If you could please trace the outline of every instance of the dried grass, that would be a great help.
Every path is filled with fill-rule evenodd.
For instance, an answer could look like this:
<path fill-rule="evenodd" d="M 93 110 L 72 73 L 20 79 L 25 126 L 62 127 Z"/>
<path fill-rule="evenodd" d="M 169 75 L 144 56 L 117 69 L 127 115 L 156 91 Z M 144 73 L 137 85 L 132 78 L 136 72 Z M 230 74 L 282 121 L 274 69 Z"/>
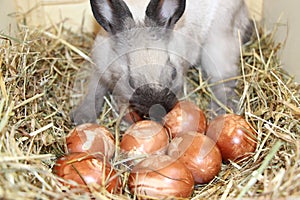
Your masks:
<path fill-rule="evenodd" d="M 91 199 L 91 194 L 79 194 L 63 186 L 51 170 L 56 158 L 66 152 L 65 136 L 73 127 L 69 119 L 68 114 L 74 103 L 81 97 L 81 93 L 75 88 L 82 88 L 85 82 L 84 75 L 79 75 L 82 67 L 85 68 L 90 60 L 88 55 L 93 41 L 94 36 L 86 33 L 75 33 L 64 29 L 63 23 L 48 29 L 39 30 L 20 25 L 20 34 L 15 37 L 0 35 L 0 87 L 1 91 L 0 96 L 0 199 Z M 237 91 L 241 96 L 240 111 L 251 124 L 258 134 L 258 144 L 256 152 L 251 158 L 238 163 L 231 163 L 222 166 L 222 172 L 209 184 L 197 186 L 192 199 L 234 199 L 238 198 L 263 199 L 300 198 L 300 134 L 300 87 L 289 74 L 284 71 L 277 56 L 277 52 L 281 49 L 280 44 L 274 43 L 273 34 L 257 29 L 257 34 L 242 50 L 242 60 L 241 64 L 242 76 L 238 77 L 239 85 Z M 211 96 L 207 82 L 203 81 L 198 70 L 191 69 L 186 82 L 185 93 L 185 98 L 191 99 L 201 107 L 206 108 L 208 100 Z M 119 119 L 117 113 L 114 109 L 111 97 L 107 96 L 99 122 L 109 128 L 118 136 L 126 127 Z M 93 191 L 92 196 L 96 199 L 127 199 L 131 197 L 125 187 L 124 195 L 111 195 L 101 191 Z M 123 180 L 125 186 L 128 173 L 122 173 Z"/>

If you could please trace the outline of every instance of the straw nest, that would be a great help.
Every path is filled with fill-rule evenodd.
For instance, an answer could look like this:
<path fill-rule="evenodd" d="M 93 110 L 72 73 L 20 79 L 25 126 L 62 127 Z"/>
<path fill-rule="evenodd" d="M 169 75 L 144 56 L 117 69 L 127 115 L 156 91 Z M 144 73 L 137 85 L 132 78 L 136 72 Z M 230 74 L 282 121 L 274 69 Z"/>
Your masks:
<path fill-rule="evenodd" d="M 131 198 L 126 187 L 126 179 L 127 173 L 120 174 L 124 181 L 124 191 L 122 195 L 111 195 L 102 190 L 91 189 L 92 193 L 79 194 L 64 187 L 52 171 L 56 158 L 66 152 L 65 136 L 73 128 L 68 115 L 70 111 L 81 96 L 81 89 L 85 83 L 84 73 L 80 73 L 84 67 L 88 70 L 89 53 L 94 37 L 84 32 L 75 33 L 68 30 L 61 24 L 47 29 L 35 29 L 22 25 L 18 36 L 12 37 L 4 34 L 0 34 L 0 86 L 1 90 L 0 95 L 0 198 L 5 199 L 91 199 L 127 199 Z M 252 40 L 242 48 L 241 67 L 242 76 L 236 77 L 239 83 L 237 91 L 241 97 L 240 104 L 240 112 L 258 133 L 258 143 L 256 153 L 249 158 L 238 163 L 232 162 L 222 166 L 222 170 L 218 176 L 208 184 L 196 186 L 192 199 L 233 199 L 237 198 L 280 199 L 284 197 L 300 197 L 300 121 L 300 101 L 299 86 L 288 73 L 283 70 L 277 55 L 282 45 L 274 43 L 273 32 L 267 32 L 256 28 L 256 33 Z M 202 101 L 211 97 L 207 82 L 201 79 L 199 70 L 193 68 L 188 75 L 185 88 L 186 98 L 192 100 L 205 110 L 207 101 Z M 99 123 L 109 128 L 113 132 L 118 134 L 124 130 L 126 125 L 118 123 L 119 117 L 113 106 L 112 97 L 107 95 Z"/>

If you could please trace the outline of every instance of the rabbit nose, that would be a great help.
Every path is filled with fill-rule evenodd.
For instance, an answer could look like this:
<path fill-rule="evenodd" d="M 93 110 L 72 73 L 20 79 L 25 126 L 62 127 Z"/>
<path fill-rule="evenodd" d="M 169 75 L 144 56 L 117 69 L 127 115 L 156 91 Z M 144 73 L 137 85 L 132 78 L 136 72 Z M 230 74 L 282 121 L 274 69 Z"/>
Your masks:
<path fill-rule="evenodd" d="M 157 84 L 147 84 L 141 86 L 135 90 L 131 97 L 129 101 L 130 105 L 139 115 L 144 117 L 145 118 L 150 118 L 151 120 L 160 121 L 162 117 L 172 109 L 178 100 L 175 94 L 168 88 L 161 86 L 163 85 Z"/>

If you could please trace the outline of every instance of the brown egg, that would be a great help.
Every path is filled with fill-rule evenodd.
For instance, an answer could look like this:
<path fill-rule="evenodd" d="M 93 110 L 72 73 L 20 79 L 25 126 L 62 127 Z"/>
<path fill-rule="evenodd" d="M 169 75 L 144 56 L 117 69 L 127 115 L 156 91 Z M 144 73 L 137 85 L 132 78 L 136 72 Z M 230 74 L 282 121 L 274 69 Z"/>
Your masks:
<path fill-rule="evenodd" d="M 170 144 L 168 150 L 168 155 L 174 158 L 178 159 L 192 172 L 195 182 L 200 184 L 207 183 L 212 180 L 216 176 L 217 176 L 221 168 L 222 160 L 220 151 L 213 140 L 206 136 L 202 134 L 195 132 L 188 132 L 174 138 Z"/>
<path fill-rule="evenodd" d="M 189 101 L 179 101 L 175 106 L 163 119 L 163 123 L 164 125 L 168 130 L 171 134 L 173 138 L 178 135 L 185 132 L 192 131 L 196 131 L 200 133 L 204 133 L 206 130 L 206 118 L 203 112 L 198 106 L 193 103 Z"/>
<path fill-rule="evenodd" d="M 239 159 L 243 158 L 250 154 L 254 152 L 256 148 L 256 133 L 252 129 L 246 120 L 242 117 L 238 115 L 234 114 L 226 114 L 217 117 L 211 121 L 208 127 L 206 135 L 214 140 L 217 144 L 221 152 L 222 156 L 224 162 L 228 162 L 229 160 L 236 161 Z"/>
<path fill-rule="evenodd" d="M 169 142 L 169 136 L 167 132 L 163 126 L 158 123 L 154 121 L 147 120 L 143 120 L 136 123 L 130 126 L 126 131 L 121 140 L 120 145 L 122 152 L 126 153 L 129 157 L 142 156 L 146 156 L 149 154 L 165 154 L 166 152 L 167 146 Z"/>
<path fill-rule="evenodd" d="M 104 155 L 105 155 L 107 159 L 111 159 L 114 154 L 115 148 L 115 143 L 114 138 L 111 132 L 106 128 L 97 124 L 87 123 L 83 124 L 76 127 L 67 135 L 66 140 L 67 145 L 69 153 L 78 152 L 88 152 L 88 153 L 97 155 L 97 153 L 100 157 Z"/>
<path fill-rule="evenodd" d="M 132 194 L 137 195 L 141 199 L 150 199 L 146 197 L 158 198 L 162 199 L 164 198 L 173 199 L 170 197 L 177 197 L 186 198 L 190 197 L 193 191 L 194 186 L 194 182 L 193 177 L 191 173 L 181 162 L 166 155 L 155 155 L 147 158 L 136 165 L 132 170 L 129 176 L 128 184 Z"/>
<path fill-rule="evenodd" d="M 138 112 L 132 111 L 129 110 L 125 115 L 124 114 L 123 120 L 130 124 L 132 124 L 142 120 L 142 116 L 141 118 L 137 113 Z"/>
<path fill-rule="evenodd" d="M 53 169 L 54 173 L 63 179 L 75 182 L 80 185 L 78 186 L 74 185 L 70 183 L 70 184 L 63 182 L 64 184 L 70 186 L 71 188 L 84 187 L 87 191 L 86 185 L 97 184 L 105 187 L 107 191 L 112 192 L 117 192 L 119 189 L 119 179 L 115 171 L 108 162 L 104 162 L 103 160 L 98 157 L 95 157 L 84 152 L 79 153 L 74 153 L 61 157 L 57 160 L 55 165 Z"/>

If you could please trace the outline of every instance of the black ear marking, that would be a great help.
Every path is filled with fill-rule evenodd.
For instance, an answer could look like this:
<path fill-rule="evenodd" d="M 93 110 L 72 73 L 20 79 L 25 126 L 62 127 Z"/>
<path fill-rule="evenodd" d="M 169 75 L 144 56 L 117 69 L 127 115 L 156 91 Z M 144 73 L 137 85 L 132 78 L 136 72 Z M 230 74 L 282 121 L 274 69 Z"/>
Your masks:
<path fill-rule="evenodd" d="M 173 81 L 174 80 L 175 80 L 177 76 L 177 69 L 174 67 L 172 67 L 171 77 Z"/>
<path fill-rule="evenodd" d="M 93 14 L 97 22 L 108 32 L 112 34 L 115 34 L 122 31 L 126 29 L 127 23 L 131 22 L 134 23 L 132 14 L 129 9 L 125 2 L 122 0 L 90 0 L 90 2 Z"/>
<path fill-rule="evenodd" d="M 184 12 L 186 3 L 186 0 L 151 0 L 147 7 L 146 12 L 146 17 L 147 15 L 146 21 L 147 23 L 147 18 L 151 20 L 158 26 L 164 27 L 167 28 L 173 28 Z"/>

